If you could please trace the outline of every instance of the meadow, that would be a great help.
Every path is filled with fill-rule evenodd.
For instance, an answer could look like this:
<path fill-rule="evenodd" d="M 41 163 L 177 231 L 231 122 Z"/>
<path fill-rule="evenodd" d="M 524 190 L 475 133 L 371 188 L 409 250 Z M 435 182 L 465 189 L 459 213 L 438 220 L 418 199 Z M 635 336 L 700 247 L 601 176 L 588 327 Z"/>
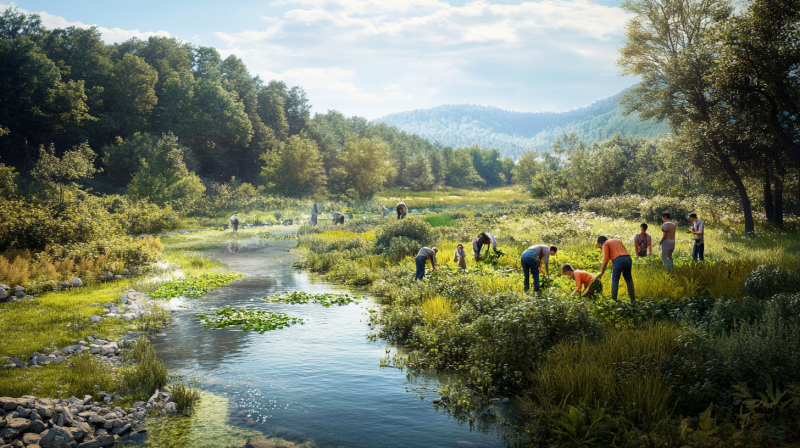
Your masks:
<path fill-rule="evenodd" d="M 638 302 L 630 303 L 622 281 L 618 303 L 609 298 L 611 275 L 602 277 L 604 296 L 589 299 L 570 295 L 576 283 L 560 273 L 563 262 L 597 275 L 602 255 L 595 242 L 598 235 L 620 238 L 629 248 L 642 220 L 603 216 L 579 208 L 561 212 L 556 205 L 533 201 L 516 201 L 466 209 L 452 207 L 412 214 L 405 220 L 368 218 L 345 222 L 344 226 L 301 226 L 297 243 L 306 256 L 295 266 L 325 275 L 333 281 L 367 288 L 385 307 L 372 321 L 377 325 L 373 335 L 408 348 L 408 355 L 381 360 L 381 366 L 399 366 L 411 375 L 427 371 L 455 372 L 460 379 L 441 388 L 441 405 L 463 420 L 472 421 L 500 398 L 513 397 L 516 418 L 508 421 L 509 439 L 524 446 L 707 446 L 761 443 L 788 445 L 797 440 L 800 406 L 800 238 L 791 219 L 784 229 L 762 223 L 754 236 L 742 237 L 742 225 L 735 215 L 719 215 L 705 220 L 705 263 L 692 263 L 688 225 L 680 221 L 674 269 L 667 274 L 659 255 L 660 226 L 650 221 L 654 255 L 634 259 L 633 275 Z M 520 254 L 532 244 L 558 245 L 558 253 L 550 257 L 550 278 L 537 293 L 523 293 Z M 423 282 L 413 282 L 414 257 L 421 246 L 438 247 L 439 273 L 428 268 Z M 471 255 L 471 240 L 482 230 L 494 233 L 500 252 L 476 263 Z M 468 250 L 467 270 L 460 269 L 452 258 L 459 242 Z M 422 207 L 410 200 L 409 207 Z"/>

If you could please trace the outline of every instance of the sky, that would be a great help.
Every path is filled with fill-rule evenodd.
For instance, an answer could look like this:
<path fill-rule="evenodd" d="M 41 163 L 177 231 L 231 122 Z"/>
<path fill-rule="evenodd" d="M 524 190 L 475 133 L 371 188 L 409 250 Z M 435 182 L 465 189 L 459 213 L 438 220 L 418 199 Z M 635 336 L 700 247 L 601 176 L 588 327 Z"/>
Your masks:
<path fill-rule="evenodd" d="M 619 8 L 620 0 L 540 0 L 520 1 L 364 0 L 160 0 L 110 1 L 82 0 L 20 0 L 12 3 L 21 10 L 41 15 L 46 28 L 97 26 L 108 43 L 160 35 L 174 37 L 195 45 L 216 47 L 225 58 L 232 53 L 243 60 L 251 74 L 266 80 L 279 79 L 304 88 L 315 113 L 329 110 L 376 119 L 389 113 L 428 108 L 444 104 L 481 104 L 519 111 L 562 111 L 584 106 L 622 91 L 637 81 L 630 77 L 621 77 L 615 63 L 629 14 Z M 0 10 L 11 4 L 0 0 Z"/>

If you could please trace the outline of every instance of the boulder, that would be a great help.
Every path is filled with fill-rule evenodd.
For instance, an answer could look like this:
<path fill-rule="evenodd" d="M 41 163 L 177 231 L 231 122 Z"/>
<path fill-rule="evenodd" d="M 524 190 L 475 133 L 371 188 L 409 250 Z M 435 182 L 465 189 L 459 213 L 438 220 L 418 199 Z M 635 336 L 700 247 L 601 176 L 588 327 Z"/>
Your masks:
<path fill-rule="evenodd" d="M 177 413 L 177 408 L 175 403 L 174 402 L 170 402 L 166 404 L 164 408 L 168 413 Z"/>
<path fill-rule="evenodd" d="M 0 301 L 1 301 L 5 300 L 8 296 L 7 290 L 0 288 Z"/>
<path fill-rule="evenodd" d="M 93 323 L 97 323 L 102 321 L 104 319 L 101 317 L 96 315 L 92 315 L 89 320 Z"/>
<path fill-rule="evenodd" d="M 83 283 L 80 278 L 76 277 L 74 278 L 73 278 L 72 282 L 71 282 L 73 286 L 82 286 L 83 284 Z"/>
<path fill-rule="evenodd" d="M 47 431 L 47 434 L 42 437 L 39 444 L 42 448 L 75 448 L 79 445 L 73 438 L 70 432 L 62 428 L 54 427 Z"/>
<path fill-rule="evenodd" d="M 131 429 L 131 426 L 132 425 L 128 424 L 121 427 L 113 429 L 112 432 L 113 435 L 122 436 L 128 433 Z"/>
<path fill-rule="evenodd" d="M 23 437 L 22 441 L 24 445 L 38 445 L 40 441 L 41 437 L 39 434 L 30 433 L 26 433 Z"/>
<path fill-rule="evenodd" d="M 77 442 L 81 442 L 88 435 L 93 434 L 93 428 L 89 424 L 82 422 L 74 422 L 72 427 L 66 429 L 72 435 L 73 439 Z"/>
<path fill-rule="evenodd" d="M 116 440 L 114 436 L 106 434 L 107 435 L 100 435 L 96 437 L 89 437 L 85 438 L 78 448 L 100 448 L 111 447 L 115 445 Z"/>
<path fill-rule="evenodd" d="M 35 420 L 31 422 L 31 426 L 29 430 L 31 433 L 40 434 L 44 431 L 45 431 L 47 427 L 42 420 Z"/>
<path fill-rule="evenodd" d="M 13 418 L 9 419 L 6 419 L 6 429 L 11 429 L 16 430 L 20 433 L 26 432 L 31 426 L 31 421 L 26 418 Z"/>
<path fill-rule="evenodd" d="M 15 291 L 14 295 L 19 298 L 21 298 L 25 296 L 25 288 L 21 286 L 17 286 L 16 288 L 15 286 Z"/>

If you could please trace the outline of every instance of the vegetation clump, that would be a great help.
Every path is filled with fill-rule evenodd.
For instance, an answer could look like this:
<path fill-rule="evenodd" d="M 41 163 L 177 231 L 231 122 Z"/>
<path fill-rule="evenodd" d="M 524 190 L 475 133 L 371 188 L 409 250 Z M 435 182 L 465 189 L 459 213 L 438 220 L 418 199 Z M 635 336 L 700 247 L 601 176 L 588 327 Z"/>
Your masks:
<path fill-rule="evenodd" d="M 162 283 L 151 293 L 151 297 L 155 299 L 168 299 L 183 296 L 189 298 L 197 298 L 205 295 L 212 290 L 216 289 L 238 279 L 243 277 L 243 274 L 233 273 L 212 273 L 203 273 L 196 277 L 192 277 L 169 282 Z"/>
<path fill-rule="evenodd" d="M 304 322 L 302 318 L 293 317 L 283 313 L 276 313 L 261 309 L 224 307 L 212 313 L 203 313 L 198 315 L 198 319 L 204 324 L 204 328 L 208 329 L 212 328 L 217 329 L 232 326 L 242 326 L 242 330 L 246 332 L 252 330 L 257 331 L 260 335 L 267 331 L 279 329 L 295 324 Z"/>
<path fill-rule="evenodd" d="M 308 293 L 301 291 L 295 291 L 293 292 L 274 295 L 261 299 L 267 302 L 276 302 L 294 304 L 307 304 L 311 303 L 321 305 L 327 308 L 333 305 L 341 306 L 359 302 L 360 298 L 346 294 L 334 294 L 330 293 L 316 294 Z"/>

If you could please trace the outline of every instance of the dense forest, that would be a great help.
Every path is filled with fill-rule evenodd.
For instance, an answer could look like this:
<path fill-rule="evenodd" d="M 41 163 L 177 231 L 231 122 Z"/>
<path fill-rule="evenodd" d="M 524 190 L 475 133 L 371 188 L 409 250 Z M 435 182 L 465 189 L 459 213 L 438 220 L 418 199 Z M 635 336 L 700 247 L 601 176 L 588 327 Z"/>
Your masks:
<path fill-rule="evenodd" d="M 497 148 L 502 156 L 517 159 L 526 151 L 548 151 L 552 142 L 564 133 L 575 133 L 587 144 L 608 139 L 618 133 L 623 136 L 638 136 L 648 138 L 667 135 L 669 130 L 667 124 L 641 120 L 637 114 L 624 115 L 624 108 L 618 103 L 624 94 L 620 94 L 598 101 L 586 107 L 565 112 L 519 112 L 478 105 L 445 105 L 429 109 L 391 114 L 376 120 L 445 145 L 455 146 L 469 146 L 476 144 L 481 147 Z"/>

